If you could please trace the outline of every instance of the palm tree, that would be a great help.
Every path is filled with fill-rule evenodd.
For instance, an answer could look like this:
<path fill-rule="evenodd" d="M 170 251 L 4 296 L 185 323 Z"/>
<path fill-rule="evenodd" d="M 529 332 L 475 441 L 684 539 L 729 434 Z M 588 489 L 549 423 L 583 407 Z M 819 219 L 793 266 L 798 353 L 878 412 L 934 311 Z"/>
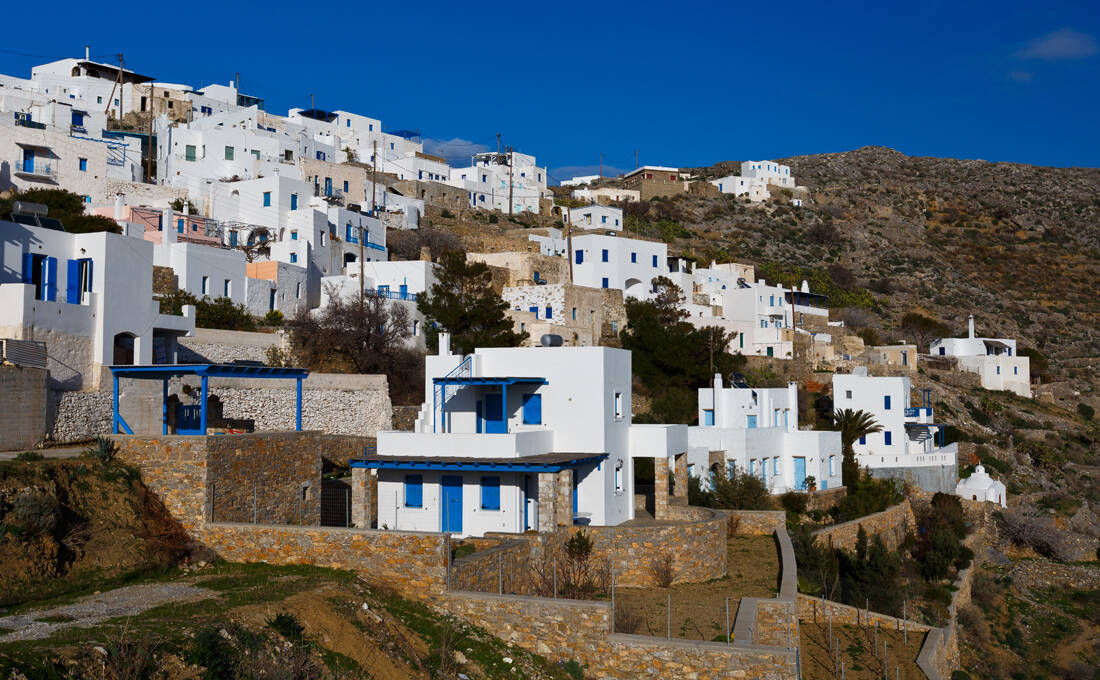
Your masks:
<path fill-rule="evenodd" d="M 869 434 L 880 432 L 883 428 L 878 425 L 871 414 L 862 410 L 855 411 L 851 409 L 836 409 L 833 414 L 833 429 L 841 432 L 843 457 L 842 464 L 842 481 L 845 486 L 851 488 L 858 480 L 859 469 L 855 457 L 853 446 L 855 441 Z"/>

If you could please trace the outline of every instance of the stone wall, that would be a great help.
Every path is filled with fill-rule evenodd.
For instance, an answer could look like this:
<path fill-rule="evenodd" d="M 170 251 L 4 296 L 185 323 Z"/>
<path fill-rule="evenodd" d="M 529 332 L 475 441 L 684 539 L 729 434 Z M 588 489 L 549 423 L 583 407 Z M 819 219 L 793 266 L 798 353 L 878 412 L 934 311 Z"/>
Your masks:
<path fill-rule="evenodd" d="M 46 432 L 47 390 L 48 371 L 41 368 L 7 365 L 0 365 L 0 388 L 4 409 L 3 418 L 0 422 L 0 451 L 4 451 L 35 448 L 42 443 Z"/>
<path fill-rule="evenodd" d="M 616 586 L 649 587 L 656 583 L 653 569 L 655 560 L 667 555 L 673 558 L 674 582 L 700 582 L 724 577 L 727 572 L 726 528 L 728 519 L 722 512 L 686 506 L 673 506 L 680 522 L 645 526 L 581 527 L 565 526 L 552 533 L 528 534 L 488 534 L 501 543 L 454 561 L 451 575 L 451 589 L 481 592 L 500 592 L 521 595 L 531 595 L 537 592 L 541 574 L 553 574 L 554 556 L 563 556 L 563 544 L 577 532 L 583 531 L 593 544 L 593 558 L 614 569 Z"/>
<path fill-rule="evenodd" d="M 391 429 L 402 431 L 414 431 L 415 427 L 415 423 L 419 415 L 420 409 L 420 405 L 410 406 L 395 406 L 391 407 L 393 412 Z"/>
<path fill-rule="evenodd" d="M 194 336 L 179 338 L 178 363 L 230 363 L 240 360 L 266 362 L 268 347 L 282 347 L 283 335 L 275 333 L 260 333 L 214 329 L 196 328 Z"/>
<path fill-rule="evenodd" d="M 859 626 L 876 625 L 893 630 L 899 630 L 906 625 L 910 631 L 922 633 L 932 630 L 931 626 L 872 611 L 798 593 L 797 600 L 799 619 L 816 623 L 826 623 L 831 620 L 835 625 L 844 625 Z"/>
<path fill-rule="evenodd" d="M 125 463 L 138 467 L 144 484 L 159 498 L 174 519 L 178 521 L 188 532 L 197 537 L 205 523 L 207 506 L 206 437 L 188 436 L 148 437 L 142 436 L 112 435 L 119 448 L 118 459 Z M 247 435 L 228 435 L 232 437 L 242 437 Z"/>
<path fill-rule="evenodd" d="M 57 443 L 69 443 L 86 441 L 111 432 L 113 428 L 113 398 L 111 392 L 83 392 L 50 390 L 46 418 L 49 441 Z"/>
<path fill-rule="evenodd" d="M 186 189 L 163 185 L 108 179 L 105 186 L 106 202 L 113 203 L 113 196 L 120 193 L 126 195 L 126 205 L 137 205 L 158 208 L 168 208 L 172 200 L 188 198 L 188 193 Z"/>
<path fill-rule="evenodd" d="M 736 677 L 770 679 L 797 678 L 795 654 L 784 650 L 748 645 L 682 641 L 632 635 L 611 634 L 610 603 L 449 592 L 438 603 L 438 607 L 515 645 L 529 650 L 555 662 L 577 661 L 585 667 L 585 676 L 597 678 L 690 678 L 701 680 Z"/>
<path fill-rule="evenodd" d="M 807 510 L 827 510 L 837 505 L 846 497 L 847 493 L 846 487 L 841 486 L 829 489 L 815 491 L 807 495 Z"/>
<path fill-rule="evenodd" d="M 174 270 L 170 267 L 153 265 L 152 288 L 154 296 L 161 295 L 166 295 L 176 292 L 178 288 L 176 276 Z"/>
<path fill-rule="evenodd" d="M 353 571 L 365 580 L 392 588 L 404 596 L 414 599 L 435 598 L 443 594 L 450 548 L 448 535 L 434 533 L 402 532 L 326 527 L 307 527 L 212 523 L 206 525 L 201 533 L 201 541 L 226 560 L 240 562 L 263 562 L 273 564 L 309 564 Z"/>
<path fill-rule="evenodd" d="M 874 536 L 880 536 L 888 550 L 896 549 L 904 540 L 908 532 L 916 527 L 916 521 L 909 500 L 907 499 L 900 504 L 893 506 L 882 512 L 870 515 L 822 529 L 812 533 L 821 544 L 853 551 L 859 530 L 862 526 L 869 539 Z"/>
<path fill-rule="evenodd" d="M 311 374 L 303 383 L 302 427 L 306 430 L 314 429 L 336 434 L 375 436 L 378 431 L 390 429 L 392 421 L 392 409 L 388 392 L 387 379 L 385 375 Z M 296 396 L 294 380 L 218 379 L 211 383 L 211 394 L 218 396 L 222 403 L 222 416 L 232 419 L 253 420 L 256 430 L 281 430 L 294 429 Z"/>
<path fill-rule="evenodd" d="M 226 522 L 253 522 L 265 524 L 291 524 L 309 526 L 320 525 L 321 465 L 321 434 L 314 432 L 296 433 L 263 433 L 235 436 L 214 436 L 206 438 L 206 469 L 210 508 L 208 516 L 209 521 Z"/>
<path fill-rule="evenodd" d="M 737 533 L 745 535 L 769 535 L 786 526 L 786 517 L 783 511 L 763 511 L 727 510 L 726 513 L 738 520 Z"/>

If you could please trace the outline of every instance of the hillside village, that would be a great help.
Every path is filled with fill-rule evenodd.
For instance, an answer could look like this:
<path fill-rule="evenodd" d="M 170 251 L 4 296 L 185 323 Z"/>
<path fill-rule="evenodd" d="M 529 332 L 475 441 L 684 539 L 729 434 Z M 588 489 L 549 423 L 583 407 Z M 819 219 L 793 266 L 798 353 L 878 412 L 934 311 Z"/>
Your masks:
<path fill-rule="evenodd" d="M 418 133 L 390 128 L 366 112 L 293 108 L 281 115 L 265 111 L 264 92 L 242 92 L 236 82 L 192 88 L 91 59 L 86 55 L 35 66 L 28 76 L 0 75 L 0 380 L 5 416 L 0 427 L 0 513 L 7 576 L 0 578 L 0 670 L 26 676 L 55 633 L 68 645 L 61 666 L 107 669 L 95 677 L 200 677 L 165 667 L 213 668 L 193 654 L 209 611 L 176 621 L 158 609 L 135 607 L 126 616 L 176 630 L 149 658 L 148 675 L 119 675 L 133 647 L 106 646 L 97 622 L 32 633 L 21 611 L 80 619 L 57 598 L 91 575 L 148 574 L 150 559 L 186 580 L 186 597 L 202 600 L 205 579 L 242 580 L 225 645 L 242 654 L 256 626 L 302 652 L 299 677 L 841 677 L 996 677 L 1023 663 L 1038 677 L 1077 677 L 1097 661 L 1095 601 L 1100 543 L 1096 446 L 1096 171 L 1065 170 L 1070 191 L 1012 184 L 1026 168 L 991 169 L 977 162 L 951 161 L 944 181 L 933 162 L 875 148 L 827 156 L 752 160 L 697 169 L 645 164 L 616 177 L 580 176 L 556 184 L 531 149 L 477 152 L 459 166 L 426 152 Z M 1011 621 L 1012 606 L 1057 585 L 1067 595 L 1057 620 L 1080 653 L 1052 664 L 1042 660 L 1044 618 Z M 77 491 L 80 474 L 91 474 L 126 517 L 112 524 Z M 241 585 L 258 562 L 270 577 L 303 581 L 277 597 Z M 319 593 L 351 603 L 338 624 L 301 603 Z M 327 646 L 333 626 L 371 639 L 372 652 Z M 1055 263 L 1042 258 L 1067 238 L 1081 246 Z M 94 552 L 113 542 L 135 547 L 95 562 Z M 1013 200 L 1017 194 L 1045 195 L 1052 204 Z M 254 653 L 278 655 L 275 637 Z M 410 626 L 418 641 L 393 642 Z"/>

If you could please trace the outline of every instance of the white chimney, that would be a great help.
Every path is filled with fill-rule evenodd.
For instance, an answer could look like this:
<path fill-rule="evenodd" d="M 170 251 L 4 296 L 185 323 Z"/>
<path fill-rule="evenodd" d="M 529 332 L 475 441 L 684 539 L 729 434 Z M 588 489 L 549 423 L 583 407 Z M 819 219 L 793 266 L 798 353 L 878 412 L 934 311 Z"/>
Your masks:
<path fill-rule="evenodd" d="M 90 45 L 85 45 L 85 59 L 86 61 L 90 61 Z"/>
<path fill-rule="evenodd" d="M 177 232 L 173 217 L 173 211 L 169 208 L 162 210 L 162 244 L 173 244 L 177 242 Z"/>
<path fill-rule="evenodd" d="M 117 221 L 122 219 L 123 208 L 125 204 L 125 195 L 121 193 L 116 193 L 114 200 L 114 207 L 113 218 Z"/>
<path fill-rule="evenodd" d="M 969 330 L 969 338 L 971 339 L 975 338 L 975 329 L 974 316 L 970 314 L 969 318 L 969 322 L 968 326 Z"/>
<path fill-rule="evenodd" d="M 451 340 L 451 336 L 449 332 L 440 332 L 438 336 L 438 356 L 450 356 L 452 353 L 450 344 Z"/>

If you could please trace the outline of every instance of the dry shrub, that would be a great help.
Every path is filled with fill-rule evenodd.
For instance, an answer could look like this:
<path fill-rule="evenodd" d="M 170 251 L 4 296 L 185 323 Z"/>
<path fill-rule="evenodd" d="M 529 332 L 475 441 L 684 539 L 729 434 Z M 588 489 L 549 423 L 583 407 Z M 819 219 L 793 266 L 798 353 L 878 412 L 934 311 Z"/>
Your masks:
<path fill-rule="evenodd" d="M 676 574 L 675 563 L 673 555 L 669 553 L 663 553 L 653 557 L 650 564 L 650 571 L 656 585 L 662 588 L 669 588 L 675 579 Z"/>
<path fill-rule="evenodd" d="M 730 514 L 727 518 L 727 523 L 726 528 L 727 534 L 727 538 L 733 538 L 738 534 L 741 518 L 739 515 Z"/>
<path fill-rule="evenodd" d="M 629 606 L 625 606 L 616 609 L 614 616 L 615 628 L 615 632 L 630 634 L 635 634 L 641 629 L 643 622 L 643 617 L 640 612 L 633 607 Z"/>

